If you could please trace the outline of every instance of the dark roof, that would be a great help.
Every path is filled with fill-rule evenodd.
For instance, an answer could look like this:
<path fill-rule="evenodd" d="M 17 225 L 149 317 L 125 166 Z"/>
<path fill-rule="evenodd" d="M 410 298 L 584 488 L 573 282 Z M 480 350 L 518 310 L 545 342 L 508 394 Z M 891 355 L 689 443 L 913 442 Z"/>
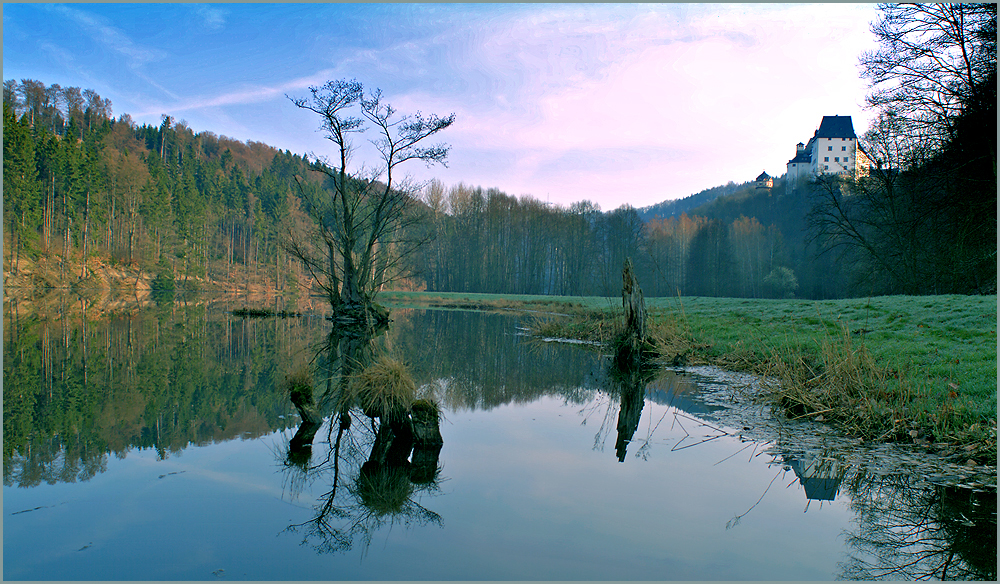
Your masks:
<path fill-rule="evenodd" d="M 811 153 L 807 151 L 803 152 L 798 152 L 794 158 L 788 161 L 788 163 L 811 163 Z"/>
<path fill-rule="evenodd" d="M 801 150 L 797 150 L 795 157 L 788 161 L 789 164 L 794 163 L 811 163 L 811 149 L 813 142 L 815 138 L 811 138 L 807 146 L 806 146 Z"/>
<path fill-rule="evenodd" d="M 770 178 L 771 178 L 766 172 L 762 172 L 756 179 L 756 181 L 760 182 L 761 181 L 765 181 Z"/>
<path fill-rule="evenodd" d="M 852 122 L 851 116 L 824 116 L 815 137 L 822 138 L 856 138 Z"/>

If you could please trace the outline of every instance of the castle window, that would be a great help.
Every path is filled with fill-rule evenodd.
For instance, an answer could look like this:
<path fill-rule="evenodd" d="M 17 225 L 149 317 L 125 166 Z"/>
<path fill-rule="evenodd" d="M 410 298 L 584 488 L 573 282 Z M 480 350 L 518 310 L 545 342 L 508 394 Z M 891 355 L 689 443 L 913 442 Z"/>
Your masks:
<path fill-rule="evenodd" d="M 839 162 L 840 160 L 840 158 L 839 157 L 835 157 L 835 162 Z"/>
<path fill-rule="evenodd" d="M 829 162 L 829 157 L 824 157 L 824 162 Z"/>
<path fill-rule="evenodd" d="M 846 146 L 842 146 L 842 151 L 846 151 Z"/>
<path fill-rule="evenodd" d="M 824 170 L 828 170 L 829 168 L 829 166 L 828 165 L 824 165 Z"/>
<path fill-rule="evenodd" d="M 849 157 L 844 157 L 844 159 L 843 159 L 845 163 L 849 161 Z"/>

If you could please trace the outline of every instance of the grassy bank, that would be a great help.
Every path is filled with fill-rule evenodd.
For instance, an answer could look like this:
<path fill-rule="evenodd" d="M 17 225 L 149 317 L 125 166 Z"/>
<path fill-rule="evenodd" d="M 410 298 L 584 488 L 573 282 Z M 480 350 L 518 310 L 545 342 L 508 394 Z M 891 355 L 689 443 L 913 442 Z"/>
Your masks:
<path fill-rule="evenodd" d="M 769 397 L 791 417 L 820 417 L 841 426 L 849 433 L 871 440 L 899 440 L 931 445 L 952 444 L 964 448 L 972 459 L 996 464 L 997 343 L 997 296 L 899 296 L 825 301 L 704 298 L 647 298 L 652 324 L 652 336 L 665 363 L 704 363 L 771 376 L 781 383 L 765 384 Z M 615 329 L 620 299 L 599 298 L 425 293 L 393 293 L 381 298 L 392 304 L 464 308 L 526 310 L 538 313 L 533 328 L 537 334 L 608 342 Z"/>

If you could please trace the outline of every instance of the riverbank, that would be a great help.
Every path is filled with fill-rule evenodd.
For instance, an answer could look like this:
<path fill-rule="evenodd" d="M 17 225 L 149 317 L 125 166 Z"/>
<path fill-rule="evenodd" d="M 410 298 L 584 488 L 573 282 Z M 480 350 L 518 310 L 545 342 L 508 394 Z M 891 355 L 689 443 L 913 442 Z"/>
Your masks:
<path fill-rule="evenodd" d="M 56 254 L 24 253 L 18 258 L 16 271 L 11 257 L 5 252 L 3 266 L 4 298 L 14 297 L 26 298 L 50 295 L 52 291 L 63 290 L 90 296 L 110 293 L 114 295 L 127 294 L 142 299 L 154 291 L 205 292 L 217 294 L 265 296 L 305 297 L 310 295 L 312 280 L 297 282 L 276 289 L 272 280 L 262 275 L 236 268 L 220 276 L 217 272 L 210 276 L 172 276 L 168 273 L 156 273 L 125 262 L 110 262 L 98 256 L 88 257 L 85 267 L 79 257 L 71 256 L 64 261 L 63 257 Z"/>
<path fill-rule="evenodd" d="M 871 441 L 903 441 L 933 449 L 958 449 L 975 462 L 996 465 L 996 354 L 997 296 L 902 296 L 819 301 L 803 300 L 764 300 L 690 297 L 647 299 L 653 340 L 662 361 L 668 364 L 712 364 L 731 370 L 758 374 L 776 381 L 764 384 L 766 396 L 793 418 L 806 418 L 833 423 L 849 434 Z M 382 302 L 442 307 L 523 310 L 537 314 L 531 330 L 541 337 L 562 337 L 606 343 L 613 337 L 621 299 L 599 298 L 391 292 L 379 297 Z"/>

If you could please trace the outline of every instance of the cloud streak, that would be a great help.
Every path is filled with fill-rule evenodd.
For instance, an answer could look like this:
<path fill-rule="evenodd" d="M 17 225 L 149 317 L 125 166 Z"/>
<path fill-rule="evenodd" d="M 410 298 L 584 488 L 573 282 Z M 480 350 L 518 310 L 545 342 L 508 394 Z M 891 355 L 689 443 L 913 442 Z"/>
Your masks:
<path fill-rule="evenodd" d="M 231 106 L 247 105 L 265 102 L 284 97 L 287 92 L 303 90 L 312 85 L 319 85 L 330 79 L 331 75 L 336 73 L 332 70 L 326 69 L 305 77 L 297 78 L 275 86 L 253 86 L 238 91 L 228 92 L 222 94 L 186 100 L 181 100 L 172 104 L 161 104 L 140 112 L 137 116 L 149 116 L 166 109 L 173 113 L 188 112 Z"/>
<path fill-rule="evenodd" d="M 123 32 L 109 23 L 104 18 L 79 10 L 60 5 L 52 5 L 47 8 L 69 19 L 79 25 L 90 34 L 91 39 L 112 53 L 116 53 L 124 59 L 126 66 L 131 73 L 162 92 L 172 98 L 178 99 L 178 95 L 166 88 L 145 72 L 146 66 L 166 59 L 169 54 L 164 51 L 139 45 Z"/>

